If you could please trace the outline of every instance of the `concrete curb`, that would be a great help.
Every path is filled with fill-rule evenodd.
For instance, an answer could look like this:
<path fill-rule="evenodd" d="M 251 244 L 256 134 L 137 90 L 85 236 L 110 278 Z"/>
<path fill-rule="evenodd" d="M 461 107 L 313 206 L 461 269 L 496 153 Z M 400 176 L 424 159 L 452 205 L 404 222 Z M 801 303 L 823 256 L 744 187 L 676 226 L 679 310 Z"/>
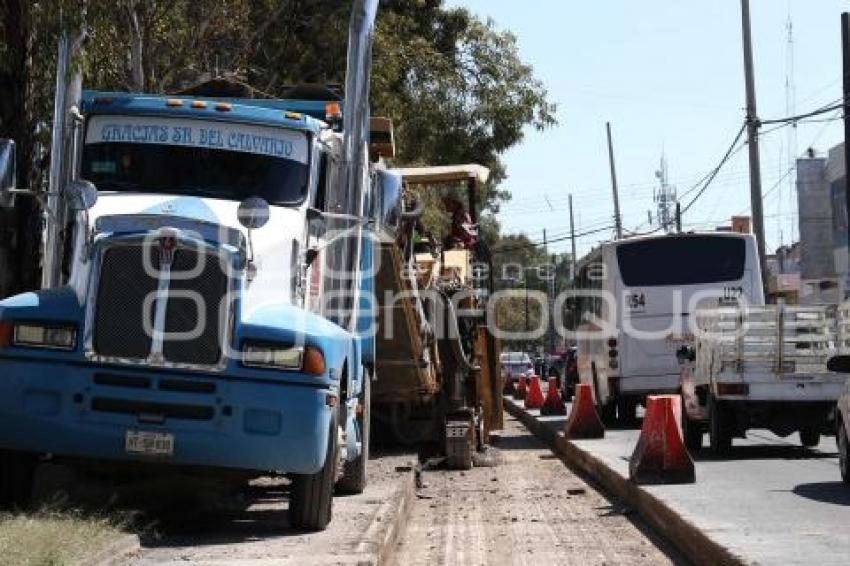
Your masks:
<path fill-rule="evenodd" d="M 567 439 L 552 428 L 547 426 L 523 408 L 506 399 L 504 405 L 507 412 L 519 420 L 536 436 L 545 443 L 573 470 L 601 487 L 603 491 L 635 509 L 652 530 L 661 536 L 694 564 L 711 564 L 740 565 L 748 563 L 714 540 L 657 497 L 608 466 L 602 461 Z"/>
<path fill-rule="evenodd" d="M 411 512 L 414 496 L 414 474 L 411 470 L 396 491 L 381 505 L 364 533 L 363 540 L 358 546 L 357 553 L 374 557 L 368 563 L 380 566 L 391 563 L 396 544 L 406 528 Z"/>
<path fill-rule="evenodd" d="M 125 564 L 130 556 L 141 551 L 139 535 L 133 534 L 127 534 L 120 537 L 98 551 L 80 561 L 79 564 L 83 564 L 97 566 L 116 566 L 120 564 Z"/>

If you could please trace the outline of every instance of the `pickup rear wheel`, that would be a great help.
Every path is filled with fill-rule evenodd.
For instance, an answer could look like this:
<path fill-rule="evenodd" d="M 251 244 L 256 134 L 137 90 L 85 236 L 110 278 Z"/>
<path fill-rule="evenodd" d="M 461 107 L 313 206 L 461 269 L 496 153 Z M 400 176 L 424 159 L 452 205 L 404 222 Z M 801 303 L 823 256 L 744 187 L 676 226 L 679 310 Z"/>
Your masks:
<path fill-rule="evenodd" d="M 815 428 L 805 428 L 799 430 L 799 434 L 802 446 L 807 447 L 814 447 L 818 445 L 820 441 L 820 431 Z"/>
<path fill-rule="evenodd" d="M 337 473 L 338 453 L 338 439 L 336 410 L 331 421 L 328 437 L 328 443 L 324 465 L 319 471 L 313 474 L 292 474 L 289 509 L 289 517 L 290 523 L 294 528 L 309 531 L 320 531 L 325 529 L 331 520 L 334 485 Z"/>
<path fill-rule="evenodd" d="M 356 418 L 361 437 L 361 451 L 358 457 L 343 463 L 343 473 L 336 486 L 341 493 L 350 494 L 359 494 L 363 492 L 367 484 L 367 468 L 369 455 L 371 406 L 370 396 L 371 384 L 371 374 L 364 368 L 362 392 L 359 399 L 360 411 Z"/>
<path fill-rule="evenodd" d="M 837 436 L 837 440 L 839 452 L 839 466 L 842 479 L 845 484 L 850 484 L 850 464 L 848 451 L 850 451 L 850 444 L 844 423 L 840 421 L 838 424 Z"/>
<path fill-rule="evenodd" d="M 0 508 L 25 508 L 30 504 L 36 463 L 36 458 L 31 454 L 23 452 L 7 450 L 1 450 L 0 455 Z"/>
<path fill-rule="evenodd" d="M 709 427 L 710 447 L 715 456 L 724 456 L 730 451 L 732 442 L 732 416 L 728 408 L 711 396 L 709 399 Z"/>

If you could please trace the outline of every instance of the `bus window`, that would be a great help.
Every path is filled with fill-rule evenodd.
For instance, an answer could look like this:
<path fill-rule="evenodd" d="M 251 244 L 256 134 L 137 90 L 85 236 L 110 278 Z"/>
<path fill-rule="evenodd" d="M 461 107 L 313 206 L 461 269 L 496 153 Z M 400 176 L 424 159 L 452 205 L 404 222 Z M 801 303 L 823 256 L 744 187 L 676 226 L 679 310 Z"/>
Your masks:
<path fill-rule="evenodd" d="M 744 276 L 746 253 L 746 241 L 742 238 L 705 235 L 673 237 L 622 243 L 616 249 L 617 259 L 623 283 L 628 287 L 676 286 L 713 283 L 738 280 Z"/>

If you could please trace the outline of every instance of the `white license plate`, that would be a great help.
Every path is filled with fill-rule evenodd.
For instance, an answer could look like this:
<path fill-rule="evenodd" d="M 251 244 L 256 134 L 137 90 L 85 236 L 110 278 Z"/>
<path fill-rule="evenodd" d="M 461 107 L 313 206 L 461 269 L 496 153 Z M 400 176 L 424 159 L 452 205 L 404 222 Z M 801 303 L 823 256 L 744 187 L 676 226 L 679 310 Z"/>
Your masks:
<path fill-rule="evenodd" d="M 138 431 L 128 430 L 125 434 L 125 451 L 130 454 L 140 454 L 158 456 L 172 456 L 174 452 L 174 435 L 169 433 L 146 431 Z"/>

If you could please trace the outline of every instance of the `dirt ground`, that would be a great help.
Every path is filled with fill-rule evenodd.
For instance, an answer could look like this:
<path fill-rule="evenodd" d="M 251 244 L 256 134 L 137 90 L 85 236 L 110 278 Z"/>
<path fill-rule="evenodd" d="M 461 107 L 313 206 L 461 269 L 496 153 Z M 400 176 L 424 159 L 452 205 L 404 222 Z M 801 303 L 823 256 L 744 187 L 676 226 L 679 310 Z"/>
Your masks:
<path fill-rule="evenodd" d="M 386 502 L 392 500 L 402 482 L 410 477 L 416 456 L 406 453 L 384 455 L 370 461 L 370 484 L 363 495 L 334 497 L 333 522 L 325 532 L 305 533 L 294 531 L 288 526 L 286 515 L 288 486 L 285 480 L 269 480 L 254 482 L 247 491 L 226 501 L 218 495 L 207 504 L 199 503 L 188 505 L 177 502 L 152 514 L 153 522 L 142 538 L 142 552 L 131 563 L 136 565 L 171 564 L 247 564 L 251 565 L 282 564 L 312 565 L 369 563 L 374 560 L 374 548 L 370 547 L 369 531 L 374 529 L 377 521 L 388 520 Z"/>
<path fill-rule="evenodd" d="M 679 560 L 660 549 L 642 530 L 631 511 L 614 505 L 574 474 L 516 420 L 506 416 L 506 427 L 497 443 L 499 464 L 494 467 L 479 467 L 467 472 L 453 471 L 425 472 L 407 529 L 396 550 L 395 562 L 400 565 L 428 565 L 577 564 L 669 564 Z"/>

